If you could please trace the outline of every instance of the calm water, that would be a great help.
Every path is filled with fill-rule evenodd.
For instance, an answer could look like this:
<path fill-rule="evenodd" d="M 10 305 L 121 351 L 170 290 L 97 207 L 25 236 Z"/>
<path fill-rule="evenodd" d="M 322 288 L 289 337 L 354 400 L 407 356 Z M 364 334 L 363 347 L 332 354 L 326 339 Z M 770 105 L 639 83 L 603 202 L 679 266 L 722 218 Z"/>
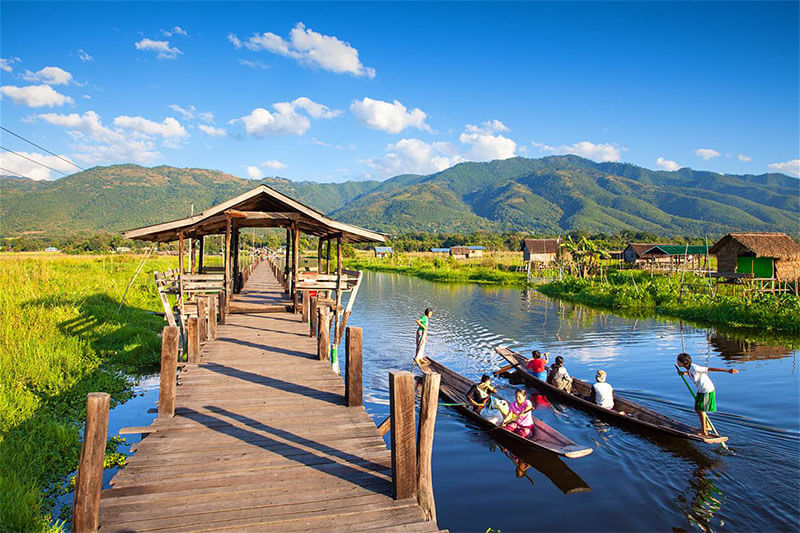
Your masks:
<path fill-rule="evenodd" d="M 628 319 L 555 301 L 530 291 L 432 283 L 399 275 L 366 273 L 350 323 L 364 328 L 364 383 L 366 408 L 377 421 L 388 416 L 388 370 L 409 369 L 414 350 L 414 322 L 426 305 L 434 308 L 427 354 L 472 379 L 503 364 L 492 348 L 502 343 L 527 352 L 534 348 L 564 356 L 569 373 L 586 380 L 602 367 L 616 391 L 669 416 L 695 425 L 697 421 L 688 392 L 672 366 L 683 346 L 699 364 L 739 369 L 739 375 L 711 374 L 717 390 L 719 412 L 712 418 L 720 432 L 730 437 L 731 454 L 716 446 L 652 438 L 608 425 L 580 411 L 561 405 L 538 407 L 535 414 L 578 443 L 594 447 L 591 456 L 573 460 L 556 458 L 546 453 L 518 455 L 499 446 L 449 407 L 439 407 L 434 447 L 433 473 L 439 525 L 454 531 L 485 531 L 490 527 L 504 531 L 561 530 L 623 531 L 628 530 L 798 531 L 800 523 L 800 401 L 796 353 L 779 346 L 760 346 L 745 355 L 735 340 L 673 322 Z M 512 398 L 512 386 L 501 380 L 502 394 Z"/>

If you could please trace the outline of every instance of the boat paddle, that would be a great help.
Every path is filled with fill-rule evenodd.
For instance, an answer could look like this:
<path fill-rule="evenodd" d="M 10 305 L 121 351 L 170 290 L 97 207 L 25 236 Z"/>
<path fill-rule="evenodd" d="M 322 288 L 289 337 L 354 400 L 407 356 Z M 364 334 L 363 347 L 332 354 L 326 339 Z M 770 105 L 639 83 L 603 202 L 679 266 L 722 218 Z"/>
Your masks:
<path fill-rule="evenodd" d="M 676 364 L 675 366 L 676 370 L 689 391 L 692 398 L 696 400 L 696 396 L 694 392 L 685 377 L 681 372 L 680 368 Z M 711 429 L 717 437 L 721 436 L 716 429 L 711 420 L 708 414 L 704 412 L 704 415 Z M 730 451 L 728 447 L 725 442 L 721 442 L 722 447 L 729 451 Z"/>

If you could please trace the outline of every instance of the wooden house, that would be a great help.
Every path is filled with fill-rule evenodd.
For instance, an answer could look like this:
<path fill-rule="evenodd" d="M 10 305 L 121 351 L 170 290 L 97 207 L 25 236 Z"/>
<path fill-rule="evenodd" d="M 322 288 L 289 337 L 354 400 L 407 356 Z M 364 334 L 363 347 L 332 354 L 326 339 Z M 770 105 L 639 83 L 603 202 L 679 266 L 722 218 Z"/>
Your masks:
<path fill-rule="evenodd" d="M 622 254 L 624 261 L 628 263 L 634 263 L 642 261 L 647 261 L 655 259 L 655 256 L 648 254 L 648 251 L 655 247 L 662 246 L 662 245 L 654 243 L 631 243 L 623 250 Z"/>
<path fill-rule="evenodd" d="M 685 264 L 691 266 L 691 268 L 700 268 L 700 265 L 710 253 L 709 246 L 704 245 L 671 244 L 669 245 L 656 245 L 647 250 L 643 254 L 645 258 L 652 258 L 653 262 L 658 263 L 668 263 L 670 267 L 678 267 Z"/>
<path fill-rule="evenodd" d="M 393 255 L 393 251 L 392 247 L 374 247 L 374 256 L 381 258 L 388 257 Z"/>
<path fill-rule="evenodd" d="M 773 279 L 780 281 L 794 281 L 800 279 L 800 245 L 785 233 L 728 233 L 711 248 L 710 253 L 717 256 L 717 275 L 721 277 L 734 278 L 746 277 L 750 278 Z"/>
<path fill-rule="evenodd" d="M 483 247 L 461 246 L 454 246 L 449 249 L 450 256 L 455 259 L 463 259 L 475 257 L 481 257 L 483 254 Z"/>
<path fill-rule="evenodd" d="M 450 248 L 430 248 L 430 252 L 437 254 L 449 254 L 450 252 Z"/>
<path fill-rule="evenodd" d="M 536 262 L 541 263 L 553 263 L 557 261 L 558 256 L 561 243 L 561 239 L 523 239 L 521 249 L 523 252 L 523 258 L 525 262 L 530 263 Z"/>

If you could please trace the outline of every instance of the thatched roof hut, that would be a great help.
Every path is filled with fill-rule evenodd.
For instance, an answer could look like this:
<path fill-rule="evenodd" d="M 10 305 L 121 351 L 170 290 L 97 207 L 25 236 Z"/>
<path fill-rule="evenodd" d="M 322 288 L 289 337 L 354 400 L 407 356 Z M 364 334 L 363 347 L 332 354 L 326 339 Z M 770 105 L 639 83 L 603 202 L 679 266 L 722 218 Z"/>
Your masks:
<path fill-rule="evenodd" d="M 525 262 L 532 262 L 551 263 L 557 261 L 561 242 L 561 239 L 523 239 L 521 247 Z"/>
<path fill-rule="evenodd" d="M 782 281 L 793 281 L 800 278 L 800 245 L 785 233 L 729 233 L 721 239 L 711 248 L 710 253 L 717 255 L 717 267 L 718 275 L 728 277 L 773 278 Z"/>

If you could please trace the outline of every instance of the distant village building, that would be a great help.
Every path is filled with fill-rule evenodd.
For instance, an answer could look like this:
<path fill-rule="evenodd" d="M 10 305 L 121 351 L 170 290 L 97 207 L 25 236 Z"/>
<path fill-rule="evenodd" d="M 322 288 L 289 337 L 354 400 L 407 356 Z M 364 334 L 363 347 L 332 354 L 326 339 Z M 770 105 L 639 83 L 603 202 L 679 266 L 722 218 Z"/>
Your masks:
<path fill-rule="evenodd" d="M 656 245 L 645 251 L 643 255 L 647 258 L 651 258 L 655 263 L 668 263 L 671 267 L 675 267 L 685 264 L 690 264 L 694 268 L 699 268 L 701 260 L 704 260 L 710 253 L 709 246 L 705 245 L 697 245 L 676 244 L 672 245 Z"/>
<path fill-rule="evenodd" d="M 49 252 L 56 253 L 60 251 L 57 247 L 50 246 L 50 247 L 45 248 L 44 252 Z"/>
<path fill-rule="evenodd" d="M 721 277 L 736 278 L 742 277 L 775 279 L 781 281 L 794 281 L 800 279 L 800 246 L 790 237 L 784 233 L 729 233 L 711 247 L 710 253 L 715 254 L 717 258 L 717 275 Z"/>
<path fill-rule="evenodd" d="M 374 247 L 374 256 L 381 258 L 388 257 L 393 255 L 393 251 L 392 247 Z"/>
<path fill-rule="evenodd" d="M 118 246 L 120 247 L 116 247 L 115 249 L 117 253 L 129 253 L 131 250 L 131 248 L 123 246 Z"/>
<path fill-rule="evenodd" d="M 450 256 L 456 259 L 461 259 L 477 257 L 482 257 L 485 247 L 481 246 L 456 246 L 449 249 Z"/>
<path fill-rule="evenodd" d="M 635 263 L 641 261 L 654 259 L 653 255 L 646 253 L 653 248 L 662 245 L 655 243 L 630 243 L 623 251 L 623 258 L 626 263 Z"/>
<path fill-rule="evenodd" d="M 523 252 L 523 260 L 527 263 L 553 263 L 557 261 L 558 256 L 561 243 L 561 239 L 523 239 L 521 249 Z"/>
<path fill-rule="evenodd" d="M 450 248 L 432 248 L 431 247 L 430 252 L 434 253 L 449 254 L 450 252 Z"/>

